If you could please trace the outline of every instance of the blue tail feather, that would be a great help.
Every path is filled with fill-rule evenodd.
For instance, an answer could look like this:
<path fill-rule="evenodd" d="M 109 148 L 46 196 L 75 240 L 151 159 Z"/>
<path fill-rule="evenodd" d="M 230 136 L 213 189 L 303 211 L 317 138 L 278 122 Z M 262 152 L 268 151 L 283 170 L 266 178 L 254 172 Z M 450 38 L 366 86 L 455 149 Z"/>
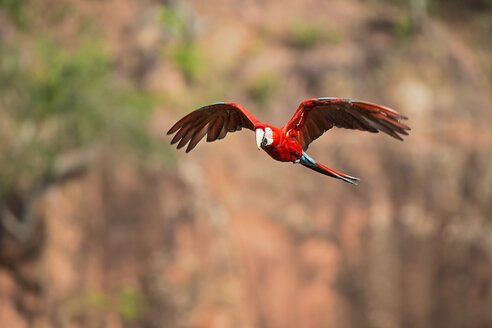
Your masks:
<path fill-rule="evenodd" d="M 300 162 L 302 165 L 325 175 L 340 179 L 346 182 L 357 185 L 358 184 L 354 181 L 360 180 L 358 178 L 343 174 L 344 175 L 340 175 L 342 174 L 326 167 L 318 163 L 313 159 L 310 157 L 305 153 L 303 153 L 302 158 L 301 156 Z"/>

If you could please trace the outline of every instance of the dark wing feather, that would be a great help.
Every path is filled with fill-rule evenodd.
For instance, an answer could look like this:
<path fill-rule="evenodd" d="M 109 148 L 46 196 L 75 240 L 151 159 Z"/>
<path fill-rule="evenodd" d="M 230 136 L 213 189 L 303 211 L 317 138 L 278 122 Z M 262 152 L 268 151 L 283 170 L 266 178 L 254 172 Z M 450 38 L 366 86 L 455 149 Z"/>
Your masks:
<path fill-rule="evenodd" d="M 401 120 L 406 120 L 406 117 L 389 108 L 367 102 L 344 98 L 317 98 L 303 101 L 298 108 L 289 122 L 285 126 L 285 131 L 295 130 L 298 134 L 297 139 L 305 151 L 311 142 L 318 138 L 326 131 L 335 126 L 340 128 L 353 129 L 375 133 L 381 131 L 399 140 L 403 140 L 402 135 L 408 135 L 409 127 L 401 122 Z"/>
<path fill-rule="evenodd" d="M 177 148 L 181 148 L 188 144 L 186 152 L 191 151 L 200 141 L 207 134 L 207 141 L 210 142 L 218 139 L 222 139 L 230 132 L 238 131 L 244 128 L 254 130 L 255 125 L 261 122 L 240 105 L 233 103 L 215 103 L 215 104 L 204 106 L 188 114 L 173 125 L 170 129 L 167 134 L 175 134 L 170 144 L 178 143 Z"/>

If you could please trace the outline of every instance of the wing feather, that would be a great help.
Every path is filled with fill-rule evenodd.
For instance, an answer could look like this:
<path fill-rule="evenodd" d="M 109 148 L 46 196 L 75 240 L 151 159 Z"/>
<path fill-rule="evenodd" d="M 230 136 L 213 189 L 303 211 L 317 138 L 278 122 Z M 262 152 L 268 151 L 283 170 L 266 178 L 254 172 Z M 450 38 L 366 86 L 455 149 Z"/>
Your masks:
<path fill-rule="evenodd" d="M 174 137 L 171 142 L 171 144 L 173 144 L 185 137 L 190 130 L 193 131 L 195 128 L 203 123 L 207 123 L 210 119 L 209 115 L 205 115 L 201 117 L 200 116 L 196 117 L 192 120 L 189 120 L 182 125 L 179 130 Z M 183 146 L 179 147 L 178 148 L 178 149 L 182 147 Z"/>
<path fill-rule="evenodd" d="M 186 153 L 195 148 L 198 143 L 207 135 L 207 141 L 212 141 L 225 138 L 228 132 L 234 132 L 246 128 L 253 130 L 255 126 L 261 122 L 240 105 L 233 103 L 215 103 L 215 104 L 204 106 L 188 114 L 176 122 L 170 129 L 167 134 L 175 134 L 171 141 L 171 144 L 178 143 L 177 148 L 183 148 L 187 143 Z"/>
<path fill-rule="evenodd" d="M 198 117 L 201 116 L 199 112 L 195 111 L 193 112 L 192 112 L 187 115 L 174 124 L 168 132 L 168 134 L 171 134 L 175 132 L 184 125 L 189 122 L 192 121 Z"/>
<path fill-rule="evenodd" d="M 225 122 L 223 124 L 219 134 L 217 138 L 218 140 L 225 138 L 226 135 L 228 131 L 227 127 L 229 118 L 225 117 L 224 120 Z"/>
<path fill-rule="evenodd" d="M 204 124 L 198 129 L 197 129 L 194 135 L 189 143 L 187 148 L 186 151 L 187 153 L 192 150 L 207 133 L 208 132 L 208 128 L 206 124 Z"/>
<path fill-rule="evenodd" d="M 196 131 L 193 129 L 188 129 L 188 130 L 179 142 L 177 146 L 177 149 L 179 149 L 186 145 L 191 138 L 192 138 Z"/>
<path fill-rule="evenodd" d="M 238 124 L 237 114 L 233 113 L 232 112 L 229 116 L 229 120 L 227 126 L 227 128 L 228 132 L 232 132 L 236 131 L 236 128 Z"/>
<path fill-rule="evenodd" d="M 218 116 L 213 123 L 210 123 L 210 126 L 209 131 L 207 137 L 207 142 L 210 142 L 216 140 L 219 134 L 221 129 L 224 122 L 224 120 L 222 116 Z"/>
<path fill-rule="evenodd" d="M 209 121 L 212 119 L 208 116 L 203 116 L 205 117 L 199 117 L 194 120 L 191 124 L 189 128 L 187 128 L 187 132 L 185 133 L 180 141 L 177 146 L 177 150 L 185 146 L 191 139 L 196 133 L 196 132 L 200 130 L 202 126 L 206 125 L 211 122 Z"/>
<path fill-rule="evenodd" d="M 378 131 L 377 129 L 372 126 L 370 120 L 369 122 L 364 119 L 357 111 L 351 108 L 345 111 L 352 116 L 354 120 L 358 122 L 358 126 L 357 128 L 358 130 L 367 131 L 373 133 L 377 133 Z"/>
<path fill-rule="evenodd" d="M 375 133 L 379 131 L 383 132 L 399 140 L 403 140 L 402 135 L 408 135 L 409 127 L 400 121 L 408 119 L 390 108 L 363 101 L 358 101 L 353 99 L 341 98 L 316 98 L 303 101 L 299 106 L 293 116 L 284 128 L 286 131 L 295 130 L 298 132 L 297 138 L 304 150 L 308 148 L 309 144 L 334 126 L 349 129 L 356 129 Z"/>
<path fill-rule="evenodd" d="M 192 124 L 190 123 L 188 123 L 182 127 L 176 134 L 171 141 L 171 144 L 174 144 L 180 140 L 188 131 L 191 128 Z"/>

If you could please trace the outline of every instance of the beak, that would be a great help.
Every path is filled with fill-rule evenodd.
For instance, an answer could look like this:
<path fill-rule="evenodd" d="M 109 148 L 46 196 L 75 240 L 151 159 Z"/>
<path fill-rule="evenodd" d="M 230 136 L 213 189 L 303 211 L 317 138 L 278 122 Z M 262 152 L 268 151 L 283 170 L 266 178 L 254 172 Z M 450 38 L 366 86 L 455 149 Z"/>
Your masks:
<path fill-rule="evenodd" d="M 256 142 L 257 145 L 259 151 L 260 149 L 260 147 L 265 134 L 265 133 L 263 129 L 257 129 L 255 130 Z"/>

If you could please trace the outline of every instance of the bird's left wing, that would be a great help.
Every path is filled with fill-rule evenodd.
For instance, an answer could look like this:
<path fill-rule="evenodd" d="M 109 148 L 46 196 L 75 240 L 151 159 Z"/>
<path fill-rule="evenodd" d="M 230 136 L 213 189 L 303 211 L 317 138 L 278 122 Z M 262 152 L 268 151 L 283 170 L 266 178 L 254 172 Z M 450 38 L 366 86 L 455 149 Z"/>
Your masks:
<path fill-rule="evenodd" d="M 371 103 L 347 98 L 321 98 L 309 99 L 302 102 L 290 120 L 285 127 L 286 131 L 296 130 L 297 134 L 297 138 L 303 149 L 306 150 L 311 142 L 315 140 L 325 132 L 335 126 L 348 129 L 356 129 L 375 133 L 381 131 L 397 139 L 402 140 L 401 135 L 408 135 L 409 127 L 399 121 L 407 119 L 404 116 L 389 108 Z"/>
<path fill-rule="evenodd" d="M 254 131 L 254 126 L 261 122 L 240 105 L 233 103 L 214 103 L 200 108 L 190 113 L 181 119 L 171 127 L 167 134 L 171 134 L 176 133 L 171 142 L 172 145 L 179 141 L 177 148 L 180 149 L 189 142 L 186 152 L 191 151 L 206 134 L 207 136 L 207 141 L 210 142 L 215 140 L 224 138 L 228 132 L 240 131 L 243 127 Z"/>

